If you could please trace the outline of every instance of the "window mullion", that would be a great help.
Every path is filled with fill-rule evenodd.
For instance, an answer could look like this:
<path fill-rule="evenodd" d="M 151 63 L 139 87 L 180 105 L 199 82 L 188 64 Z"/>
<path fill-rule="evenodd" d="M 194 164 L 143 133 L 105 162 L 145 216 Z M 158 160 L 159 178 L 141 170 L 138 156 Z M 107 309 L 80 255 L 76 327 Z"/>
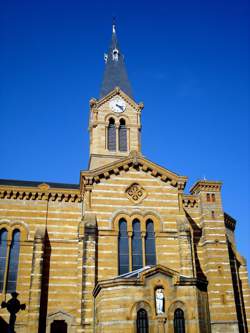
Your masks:
<path fill-rule="evenodd" d="M 146 257 L 145 242 L 146 232 L 144 231 L 141 232 L 142 242 L 142 249 L 143 263 L 143 267 L 147 266 L 146 265 Z"/>
<path fill-rule="evenodd" d="M 132 271 L 132 239 L 133 233 L 132 231 L 128 231 L 129 247 L 129 271 Z"/>

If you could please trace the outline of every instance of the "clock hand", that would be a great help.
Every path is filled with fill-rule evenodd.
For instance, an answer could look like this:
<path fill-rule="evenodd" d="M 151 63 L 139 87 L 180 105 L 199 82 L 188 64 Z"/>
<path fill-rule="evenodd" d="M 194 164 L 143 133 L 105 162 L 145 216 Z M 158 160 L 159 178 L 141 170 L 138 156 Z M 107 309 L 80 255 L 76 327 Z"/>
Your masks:
<path fill-rule="evenodd" d="M 123 110 L 123 107 L 118 104 L 115 105 L 122 110 Z"/>

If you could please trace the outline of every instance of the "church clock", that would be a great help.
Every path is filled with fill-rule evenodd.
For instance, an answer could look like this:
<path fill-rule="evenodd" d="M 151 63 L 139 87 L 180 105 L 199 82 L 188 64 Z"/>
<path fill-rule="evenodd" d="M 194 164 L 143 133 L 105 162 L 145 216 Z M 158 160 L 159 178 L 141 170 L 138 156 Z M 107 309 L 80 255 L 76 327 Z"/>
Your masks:
<path fill-rule="evenodd" d="M 117 98 L 113 98 L 110 102 L 109 105 L 112 111 L 116 113 L 120 113 L 124 112 L 126 108 L 126 104 L 124 100 L 122 98 L 118 97 L 115 97 Z"/>

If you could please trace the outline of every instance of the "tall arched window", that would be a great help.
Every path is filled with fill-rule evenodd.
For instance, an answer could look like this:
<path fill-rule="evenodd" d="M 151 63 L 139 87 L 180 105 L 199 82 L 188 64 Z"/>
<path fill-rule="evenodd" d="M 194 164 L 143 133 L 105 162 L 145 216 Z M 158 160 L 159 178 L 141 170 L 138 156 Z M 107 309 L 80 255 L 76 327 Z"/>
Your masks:
<path fill-rule="evenodd" d="M 183 310 L 178 308 L 178 309 L 175 310 L 174 317 L 174 333 L 185 333 L 185 323 L 184 314 Z"/>
<path fill-rule="evenodd" d="M 140 221 L 137 219 L 136 218 L 133 222 L 133 227 L 132 246 L 132 270 L 135 270 L 143 267 L 142 247 L 142 242 L 140 226 Z"/>
<path fill-rule="evenodd" d="M 121 219 L 119 223 L 119 240 L 118 244 L 119 258 L 119 274 L 123 274 L 129 272 L 129 251 L 128 240 L 127 227 L 127 223 L 125 219 Z"/>
<path fill-rule="evenodd" d="M 148 318 L 146 310 L 142 309 L 140 309 L 137 313 L 137 333 L 148 333 Z"/>
<path fill-rule="evenodd" d="M 126 124 L 124 119 L 122 119 L 120 120 L 119 131 L 119 151 L 126 152 L 127 150 L 127 131 Z"/>
<path fill-rule="evenodd" d="M 108 135 L 107 142 L 108 150 L 111 151 L 116 151 L 116 133 L 115 120 L 112 118 L 109 119 L 108 131 Z"/>
<path fill-rule="evenodd" d="M 145 245 L 146 261 L 146 265 L 155 265 L 156 263 L 155 241 L 154 226 L 153 221 L 149 219 L 146 223 L 146 230 Z"/>
<path fill-rule="evenodd" d="M 12 240 L 10 248 L 9 261 L 8 267 L 7 282 L 7 292 L 10 293 L 16 291 L 17 274 L 18 270 L 19 253 L 20 245 L 20 231 L 16 228 L 13 232 Z"/>
<path fill-rule="evenodd" d="M 4 284 L 4 279 L 6 263 L 7 251 L 7 239 L 8 233 L 6 229 L 1 229 L 0 232 L 0 292 L 4 291 L 3 290 Z"/>

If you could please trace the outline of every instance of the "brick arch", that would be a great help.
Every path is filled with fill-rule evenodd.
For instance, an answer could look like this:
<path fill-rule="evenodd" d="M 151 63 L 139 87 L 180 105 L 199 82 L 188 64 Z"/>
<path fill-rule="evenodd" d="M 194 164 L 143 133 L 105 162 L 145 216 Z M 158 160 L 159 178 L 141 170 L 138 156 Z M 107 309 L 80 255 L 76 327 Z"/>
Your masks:
<path fill-rule="evenodd" d="M 129 311 L 128 318 L 130 320 L 134 320 L 136 321 L 137 316 L 137 312 L 141 309 L 143 309 L 147 311 L 148 317 L 149 320 L 153 318 L 153 312 L 150 303 L 144 300 L 142 300 L 137 302 L 132 305 Z"/>
<path fill-rule="evenodd" d="M 174 317 L 175 310 L 179 308 L 184 312 L 185 321 L 187 318 L 187 311 L 185 303 L 179 300 L 174 300 L 176 301 L 172 302 L 168 309 L 167 314 L 167 318 L 169 321 L 173 321 Z"/>
<path fill-rule="evenodd" d="M 0 229 L 5 228 L 8 232 L 8 240 L 10 240 L 12 239 L 12 235 L 14 230 L 17 229 L 20 231 L 20 239 L 21 241 L 25 241 L 28 240 L 29 232 L 29 228 L 27 224 L 22 221 L 14 221 L 3 219 L 5 220 L 0 220 Z"/>
<path fill-rule="evenodd" d="M 113 217 L 112 222 L 112 229 L 118 232 L 119 230 L 119 222 L 121 218 L 123 218 L 127 221 L 127 225 L 128 231 L 132 231 L 132 224 L 134 219 L 138 219 L 141 223 L 141 229 L 142 231 L 146 231 L 146 223 L 148 219 L 152 220 L 154 224 L 154 232 L 161 232 L 162 230 L 162 226 L 161 221 L 158 215 L 151 211 L 147 211 L 143 212 L 136 210 L 129 213 L 125 211 L 121 211 L 116 213 Z"/>

